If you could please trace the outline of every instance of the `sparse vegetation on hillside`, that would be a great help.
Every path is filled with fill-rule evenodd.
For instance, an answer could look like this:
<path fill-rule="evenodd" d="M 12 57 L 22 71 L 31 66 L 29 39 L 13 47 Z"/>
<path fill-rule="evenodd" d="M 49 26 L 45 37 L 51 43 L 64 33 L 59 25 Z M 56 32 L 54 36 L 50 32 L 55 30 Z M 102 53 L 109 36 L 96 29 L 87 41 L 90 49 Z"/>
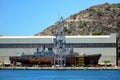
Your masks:
<path fill-rule="evenodd" d="M 79 13 L 72 15 L 66 19 L 65 20 L 65 34 L 68 35 L 89 35 L 91 31 L 93 35 L 107 35 L 111 33 L 118 33 L 120 37 L 120 3 L 116 4 L 112 4 L 106 3 L 105 4 L 93 6 L 85 10 L 79 12 Z M 37 34 L 36 35 L 36 36 L 43 35 L 53 35 L 55 28 L 56 30 L 58 25 L 56 21 L 55 25 L 53 25 L 44 30 L 44 31 Z"/>

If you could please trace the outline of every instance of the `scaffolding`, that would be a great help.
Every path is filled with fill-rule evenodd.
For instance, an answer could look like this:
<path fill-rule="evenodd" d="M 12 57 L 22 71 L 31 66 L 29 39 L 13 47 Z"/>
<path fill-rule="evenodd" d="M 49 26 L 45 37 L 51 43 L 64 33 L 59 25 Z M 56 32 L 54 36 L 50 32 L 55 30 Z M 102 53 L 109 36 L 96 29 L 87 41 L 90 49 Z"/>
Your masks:
<path fill-rule="evenodd" d="M 57 30 L 55 30 L 54 36 L 56 37 L 54 38 L 53 39 L 55 47 L 54 61 L 54 66 L 58 65 L 59 66 L 65 66 L 66 65 L 66 61 L 65 54 L 66 49 L 65 45 L 66 41 L 64 31 L 64 22 L 63 17 L 61 17 L 59 23 L 58 21 L 58 25 L 59 25 Z"/>
<path fill-rule="evenodd" d="M 84 60 L 84 56 L 80 55 L 82 56 L 79 56 L 77 61 L 79 62 L 77 62 L 79 66 L 85 66 L 84 62 L 85 64 Z"/>

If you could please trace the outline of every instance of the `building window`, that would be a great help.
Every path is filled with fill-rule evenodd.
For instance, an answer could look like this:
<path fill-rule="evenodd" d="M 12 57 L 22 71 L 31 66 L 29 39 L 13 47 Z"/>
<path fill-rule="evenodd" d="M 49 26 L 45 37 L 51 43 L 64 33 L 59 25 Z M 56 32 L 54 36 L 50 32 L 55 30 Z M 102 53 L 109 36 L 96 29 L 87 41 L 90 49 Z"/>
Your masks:
<path fill-rule="evenodd" d="M 66 43 L 66 47 L 69 48 L 73 47 L 74 48 L 109 48 L 116 47 L 116 43 Z M 44 44 L 37 44 L 31 43 L 33 44 L 0 44 L 0 48 L 40 48 L 44 46 L 47 48 L 53 48 L 54 46 L 55 45 L 51 43 L 49 44 L 50 43 Z"/>

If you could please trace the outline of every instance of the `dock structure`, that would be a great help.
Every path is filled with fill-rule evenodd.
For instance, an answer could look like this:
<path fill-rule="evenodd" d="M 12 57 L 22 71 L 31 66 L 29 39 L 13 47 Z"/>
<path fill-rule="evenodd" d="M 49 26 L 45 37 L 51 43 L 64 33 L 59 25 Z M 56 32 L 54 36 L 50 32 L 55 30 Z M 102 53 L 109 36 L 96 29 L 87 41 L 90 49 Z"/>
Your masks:
<path fill-rule="evenodd" d="M 57 67 L 18 67 L 12 66 L 14 67 L 0 67 L 0 70 L 120 70 L 120 67 L 115 67 L 117 66 L 113 67 L 59 67 L 61 66 Z"/>

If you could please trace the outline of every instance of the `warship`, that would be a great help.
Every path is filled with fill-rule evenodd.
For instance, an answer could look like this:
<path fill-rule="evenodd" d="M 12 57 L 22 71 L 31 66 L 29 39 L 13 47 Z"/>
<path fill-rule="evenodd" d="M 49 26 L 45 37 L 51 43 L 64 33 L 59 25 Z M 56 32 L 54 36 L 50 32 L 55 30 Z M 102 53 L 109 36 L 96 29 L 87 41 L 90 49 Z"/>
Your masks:
<path fill-rule="evenodd" d="M 11 56 L 9 57 L 11 64 L 12 64 L 16 65 L 17 63 L 18 62 L 22 64 L 24 66 L 31 66 L 35 65 L 44 66 L 48 65 L 46 66 L 50 66 L 54 65 L 54 56 L 60 57 L 60 55 L 54 53 L 53 50 L 44 51 L 46 50 L 39 51 L 37 50 L 33 55 L 23 54 L 20 56 Z M 64 55 L 65 59 L 66 59 L 66 63 L 65 66 L 74 66 L 72 65 L 77 66 L 86 66 L 93 65 L 93 66 L 99 63 L 98 62 L 98 61 L 101 56 L 101 54 L 95 54 L 87 55 L 83 54 L 85 55 L 80 55 L 77 53 L 69 53 L 71 54 Z M 55 62 L 58 64 L 58 61 Z"/>

